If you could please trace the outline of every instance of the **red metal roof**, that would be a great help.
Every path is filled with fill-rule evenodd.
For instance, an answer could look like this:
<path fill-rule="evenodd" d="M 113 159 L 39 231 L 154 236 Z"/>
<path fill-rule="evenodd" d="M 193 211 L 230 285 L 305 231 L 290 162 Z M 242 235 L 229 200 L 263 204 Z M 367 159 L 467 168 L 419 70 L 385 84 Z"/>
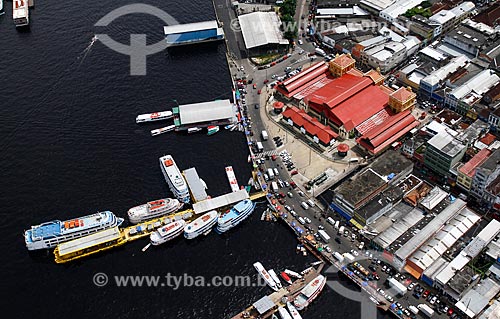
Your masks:
<path fill-rule="evenodd" d="M 375 154 L 383 150 L 399 138 L 415 127 L 419 125 L 419 123 L 408 110 L 405 111 L 392 116 L 379 125 L 370 130 L 364 135 L 357 139 L 357 142 L 371 153 Z"/>
<path fill-rule="evenodd" d="M 492 153 L 489 149 L 485 148 L 478 152 L 478 153 L 462 166 L 459 169 L 460 172 L 472 178 L 474 175 L 476 168 L 485 162 L 491 154 Z"/>
<path fill-rule="evenodd" d="M 342 143 L 338 145 L 337 148 L 338 151 L 344 153 L 348 151 L 349 150 L 349 146 L 346 144 Z"/>
<path fill-rule="evenodd" d="M 484 137 L 480 139 L 480 142 L 484 143 L 485 145 L 489 145 L 493 143 L 496 139 L 495 135 L 491 134 L 492 133 L 487 133 Z"/>
<path fill-rule="evenodd" d="M 348 56 L 350 55 L 342 54 L 333 59 L 331 62 L 336 64 L 342 67 L 346 67 L 352 64 L 353 63 L 355 63 L 355 61 L 352 57 Z"/>
<path fill-rule="evenodd" d="M 306 84 L 311 81 L 318 81 L 316 79 L 319 75 L 328 71 L 328 65 L 322 62 L 317 64 L 316 64 L 292 77 L 284 82 L 283 85 L 288 92 L 291 92 L 300 87 Z"/>
<path fill-rule="evenodd" d="M 416 96 L 416 94 L 409 89 L 407 88 L 402 87 L 390 95 L 393 95 L 391 96 L 402 102 L 404 102 Z"/>
<path fill-rule="evenodd" d="M 302 127 L 311 135 L 317 137 L 321 142 L 325 144 L 329 144 L 331 140 L 339 136 L 329 127 L 322 124 L 316 119 L 307 114 L 304 110 L 293 107 L 288 107 L 283 113 L 283 118 L 290 118 L 297 126 Z"/>

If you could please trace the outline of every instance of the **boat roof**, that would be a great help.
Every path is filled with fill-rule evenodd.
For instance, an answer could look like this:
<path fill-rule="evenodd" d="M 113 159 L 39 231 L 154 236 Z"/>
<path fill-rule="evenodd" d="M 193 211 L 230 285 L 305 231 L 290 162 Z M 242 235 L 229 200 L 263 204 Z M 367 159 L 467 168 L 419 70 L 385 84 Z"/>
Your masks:
<path fill-rule="evenodd" d="M 108 222 L 115 217 L 113 213 L 109 211 L 105 211 L 90 215 L 88 215 L 83 217 L 67 220 L 63 222 L 56 220 L 42 224 L 37 226 L 33 226 L 31 230 L 32 234 L 31 235 L 33 239 L 40 238 L 47 238 L 57 236 L 59 236 L 92 228 Z"/>
<path fill-rule="evenodd" d="M 57 246 L 60 256 L 62 256 L 95 246 L 105 242 L 118 239 L 121 235 L 120 231 L 118 227 L 115 227 L 86 236 L 63 243 L 62 243 Z"/>
<path fill-rule="evenodd" d="M 309 298 L 321 285 L 321 281 L 325 280 L 323 275 L 319 275 L 315 278 L 303 288 L 301 292 L 307 297 Z"/>
<path fill-rule="evenodd" d="M 213 21 L 207 21 L 185 24 L 181 24 L 166 26 L 164 26 L 164 31 L 165 35 L 175 34 L 182 33 L 212 29 L 216 29 L 218 28 L 218 24 L 216 20 L 211 20 Z"/>

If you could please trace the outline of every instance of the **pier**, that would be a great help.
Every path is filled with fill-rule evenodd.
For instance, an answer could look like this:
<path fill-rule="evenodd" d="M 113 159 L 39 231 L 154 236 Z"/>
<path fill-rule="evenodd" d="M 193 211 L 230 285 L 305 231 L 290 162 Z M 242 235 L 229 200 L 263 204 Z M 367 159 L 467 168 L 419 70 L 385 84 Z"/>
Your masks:
<path fill-rule="evenodd" d="M 164 27 L 164 33 L 166 37 L 166 41 L 169 46 L 177 46 L 197 43 L 217 41 L 224 39 L 224 33 L 222 28 L 221 28 L 216 20 L 208 21 L 185 24 L 179 24 L 167 26 Z"/>
<path fill-rule="evenodd" d="M 263 318 L 261 319 L 270 318 L 275 313 L 280 306 L 285 306 L 287 301 L 291 301 L 299 294 L 302 289 L 321 273 L 324 266 L 323 262 L 317 269 L 311 268 L 312 270 L 303 275 L 303 279 L 297 279 L 290 285 L 260 299 L 244 310 L 230 319 L 255 318 Z"/>
<path fill-rule="evenodd" d="M 226 175 L 227 175 L 230 186 L 233 192 L 235 192 L 239 190 L 239 186 L 233 170 L 232 166 L 227 166 L 229 167 L 225 167 Z"/>

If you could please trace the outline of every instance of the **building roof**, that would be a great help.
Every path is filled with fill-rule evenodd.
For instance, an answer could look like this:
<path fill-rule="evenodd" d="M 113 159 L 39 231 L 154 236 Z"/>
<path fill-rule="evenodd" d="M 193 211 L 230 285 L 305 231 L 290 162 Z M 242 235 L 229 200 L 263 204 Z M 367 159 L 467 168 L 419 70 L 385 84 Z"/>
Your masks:
<path fill-rule="evenodd" d="M 359 138 L 358 137 L 357 142 L 371 153 L 376 154 L 384 149 L 408 132 L 419 125 L 419 123 L 413 116 L 409 110 L 406 110 L 395 115 L 391 116 L 378 125 L 369 130 Z"/>
<path fill-rule="evenodd" d="M 428 194 L 426 194 L 424 198 L 420 201 L 420 205 L 429 211 L 431 211 L 448 196 L 448 193 L 443 190 L 440 187 L 436 186 L 430 190 Z"/>
<path fill-rule="evenodd" d="M 330 77 L 330 73 L 328 69 L 328 64 L 323 62 L 319 62 L 293 76 L 277 86 L 277 90 L 288 97 L 293 97 L 299 99 L 317 90 L 327 84 L 334 80 Z"/>
<path fill-rule="evenodd" d="M 253 303 L 253 307 L 258 311 L 258 313 L 262 315 L 271 309 L 275 307 L 275 304 L 269 296 L 265 296 Z"/>
<path fill-rule="evenodd" d="M 419 51 L 419 53 L 427 56 L 432 58 L 434 60 L 440 62 L 438 61 L 443 61 L 447 58 L 446 55 L 445 55 L 439 51 L 438 51 L 432 47 L 428 46 L 426 46 L 426 47 Z"/>
<path fill-rule="evenodd" d="M 473 259 L 497 236 L 500 231 L 500 222 L 494 219 L 489 222 L 487 226 L 483 228 L 475 238 L 450 262 L 441 272 L 437 274 L 436 279 L 438 281 L 443 285 L 447 284 L 457 272 L 459 272 Z"/>
<path fill-rule="evenodd" d="M 465 207 L 466 203 L 458 197 L 455 201 L 448 206 L 440 213 L 433 219 L 422 229 L 417 233 L 400 248 L 395 252 L 395 255 L 402 260 L 405 260 L 411 255 L 432 236 L 443 227 L 444 224 L 456 215 Z"/>
<path fill-rule="evenodd" d="M 429 84 L 431 86 L 435 86 L 443 81 L 454 72 L 460 68 L 465 66 L 469 60 L 465 55 L 461 55 L 452 59 L 449 63 L 428 75 L 422 81 Z"/>
<path fill-rule="evenodd" d="M 456 140 L 453 136 L 446 132 L 441 132 L 436 135 L 430 139 L 427 143 L 432 146 L 436 149 L 450 157 L 454 157 L 460 153 L 466 146 Z"/>
<path fill-rule="evenodd" d="M 479 283 L 474 289 L 468 291 L 455 305 L 458 309 L 465 313 L 468 317 L 473 318 L 477 315 L 484 309 L 500 290 L 500 284 L 490 278 L 486 278 Z"/>
<path fill-rule="evenodd" d="M 402 235 L 421 220 L 424 216 L 423 211 L 417 208 L 413 208 L 403 203 L 400 203 L 393 208 L 392 211 L 387 213 L 392 215 L 394 211 L 402 211 L 401 218 L 396 220 L 391 226 L 376 237 L 375 236 L 374 242 L 382 248 L 385 249 L 387 248 Z"/>
<path fill-rule="evenodd" d="M 496 139 L 496 136 L 490 133 L 487 133 L 485 136 L 480 139 L 481 140 L 479 141 L 488 146 L 492 144 Z"/>
<path fill-rule="evenodd" d="M 207 199 L 208 197 L 204 186 L 196 170 L 196 168 L 190 168 L 183 171 L 184 176 L 188 185 L 193 198 L 195 202 Z"/>
<path fill-rule="evenodd" d="M 494 27 L 498 24 L 500 23 L 500 6 L 496 5 L 491 5 L 485 10 L 480 13 L 473 18 L 476 21 L 483 23 L 492 27 Z"/>
<path fill-rule="evenodd" d="M 381 15 L 382 13 L 391 17 L 395 19 L 400 15 L 404 14 L 408 10 L 413 8 L 420 4 L 423 1 L 419 0 L 399 0 L 395 2 L 392 5 L 381 11 Z"/>
<path fill-rule="evenodd" d="M 347 67 L 355 63 L 355 61 L 350 55 L 346 54 L 342 54 L 337 56 L 332 60 L 331 59 L 330 64 L 335 64 L 341 67 Z"/>
<path fill-rule="evenodd" d="M 275 12 L 254 12 L 238 16 L 239 22 L 246 48 L 249 49 L 270 44 L 277 44 L 286 45 L 290 42 L 282 37 L 283 35 L 280 29 L 281 22 Z"/>
<path fill-rule="evenodd" d="M 403 102 L 403 103 L 411 99 L 416 97 L 416 93 L 412 92 L 411 88 L 407 88 L 401 87 L 396 91 L 391 94 L 391 96 L 399 101 Z"/>
<path fill-rule="evenodd" d="M 449 220 L 435 235 L 428 239 L 426 243 L 419 248 L 409 259 L 417 266 L 424 270 L 431 266 L 435 261 L 454 245 L 456 241 L 462 237 L 474 224 L 480 220 L 480 216 L 479 216 L 467 208 L 465 206 L 461 211 Z"/>
<path fill-rule="evenodd" d="M 312 136 L 316 136 L 321 142 L 325 144 L 329 144 L 331 140 L 337 138 L 338 134 L 333 131 L 329 126 L 326 126 L 319 122 L 316 118 L 312 117 L 306 113 L 303 109 L 299 109 L 293 106 L 286 109 L 282 114 L 284 118 L 292 120 L 297 126 L 302 127 Z"/>
<path fill-rule="evenodd" d="M 164 26 L 164 34 L 166 35 L 182 33 L 212 29 L 216 29 L 219 28 L 218 24 L 216 20 L 211 20 L 213 21 L 208 21 L 200 22 L 185 24 L 178 24 L 174 25 Z"/>
<path fill-rule="evenodd" d="M 393 3 L 396 1 L 394 0 L 361 0 L 360 3 L 365 5 L 376 10 L 376 11 L 380 11 L 388 7 Z"/>
<path fill-rule="evenodd" d="M 483 170 L 489 171 L 490 173 L 491 174 L 497 167 L 500 162 L 500 149 L 496 149 L 483 164 L 479 165 L 479 167 Z"/>
<path fill-rule="evenodd" d="M 380 175 L 376 173 L 371 169 L 367 169 L 362 172 L 357 174 L 354 179 L 349 180 L 341 184 L 335 191 L 335 193 L 342 195 L 345 200 L 350 203 L 354 206 L 361 202 L 372 194 L 378 189 L 387 183 Z"/>
<path fill-rule="evenodd" d="M 235 117 L 235 111 L 230 101 L 226 99 L 227 100 L 219 100 L 207 102 L 197 103 L 192 104 L 180 105 L 179 108 L 180 120 L 182 125 L 192 124 L 201 122 L 205 122 L 231 118 Z"/>
<path fill-rule="evenodd" d="M 472 178 L 474 175 L 475 171 L 477 167 L 478 166 L 485 162 L 492 152 L 489 149 L 485 148 L 481 150 L 477 153 L 477 154 L 466 163 L 458 169 L 459 171 L 460 172 Z"/>
<path fill-rule="evenodd" d="M 449 94 L 459 100 L 464 99 L 468 99 L 472 95 L 476 96 L 475 101 L 480 100 L 485 93 L 486 93 L 493 87 L 500 82 L 500 77 L 497 76 L 493 70 L 488 69 L 483 71 L 471 78 L 466 82 L 460 86 L 454 89 Z"/>

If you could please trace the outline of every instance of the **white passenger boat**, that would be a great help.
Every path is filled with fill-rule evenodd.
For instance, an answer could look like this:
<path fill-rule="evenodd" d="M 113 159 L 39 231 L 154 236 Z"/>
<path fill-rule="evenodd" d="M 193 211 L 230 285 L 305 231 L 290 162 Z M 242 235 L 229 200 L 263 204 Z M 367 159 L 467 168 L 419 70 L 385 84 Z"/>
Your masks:
<path fill-rule="evenodd" d="M 192 239 L 202 234 L 207 235 L 211 231 L 213 227 L 216 223 L 219 215 L 217 211 L 213 210 L 204 214 L 193 221 L 186 226 L 184 230 L 184 237 L 188 239 Z"/>
<path fill-rule="evenodd" d="M 181 208 L 185 204 L 176 199 L 168 198 L 152 201 L 148 202 L 148 203 L 131 208 L 128 212 L 128 215 L 130 222 L 136 224 L 148 220 L 166 215 L 175 212 Z"/>
<path fill-rule="evenodd" d="M 20 27 L 29 25 L 29 13 L 28 0 L 13 0 L 13 17 L 14 23 L 16 27 Z"/>
<path fill-rule="evenodd" d="M 176 126 L 174 125 L 168 125 L 170 126 L 160 128 L 158 129 L 151 130 L 151 135 L 154 136 L 169 132 L 170 132 L 174 130 Z"/>
<path fill-rule="evenodd" d="M 171 155 L 167 155 L 160 158 L 160 166 L 166 181 L 170 189 L 175 196 L 178 200 L 184 203 L 189 203 L 190 197 L 188 187 L 186 182 L 184 178 Z"/>
<path fill-rule="evenodd" d="M 326 277 L 322 275 L 319 275 L 315 278 L 302 289 L 299 295 L 295 298 L 294 302 L 294 306 L 299 310 L 301 310 L 305 308 L 317 297 L 324 287 L 326 282 Z"/>
<path fill-rule="evenodd" d="M 271 276 L 267 271 L 262 265 L 260 262 L 257 262 L 253 264 L 254 267 L 258 272 L 261 278 L 265 281 L 267 285 L 273 289 L 274 291 L 278 291 L 279 290 L 276 283 Z"/>
<path fill-rule="evenodd" d="M 155 245 L 159 245 L 164 243 L 175 238 L 183 233 L 186 223 L 183 219 L 178 221 L 174 222 L 168 224 L 154 232 L 150 236 L 150 240 L 151 244 Z"/>
<path fill-rule="evenodd" d="M 140 123 L 147 122 L 157 121 L 169 119 L 173 117 L 173 113 L 170 111 L 160 111 L 162 112 L 157 112 L 146 114 L 141 114 L 136 117 L 136 123 Z"/>
<path fill-rule="evenodd" d="M 274 281 L 275 282 L 278 289 L 281 289 L 282 287 L 282 286 L 281 282 L 279 278 L 273 269 L 269 269 L 269 271 L 268 271 L 271 277 Z"/>

